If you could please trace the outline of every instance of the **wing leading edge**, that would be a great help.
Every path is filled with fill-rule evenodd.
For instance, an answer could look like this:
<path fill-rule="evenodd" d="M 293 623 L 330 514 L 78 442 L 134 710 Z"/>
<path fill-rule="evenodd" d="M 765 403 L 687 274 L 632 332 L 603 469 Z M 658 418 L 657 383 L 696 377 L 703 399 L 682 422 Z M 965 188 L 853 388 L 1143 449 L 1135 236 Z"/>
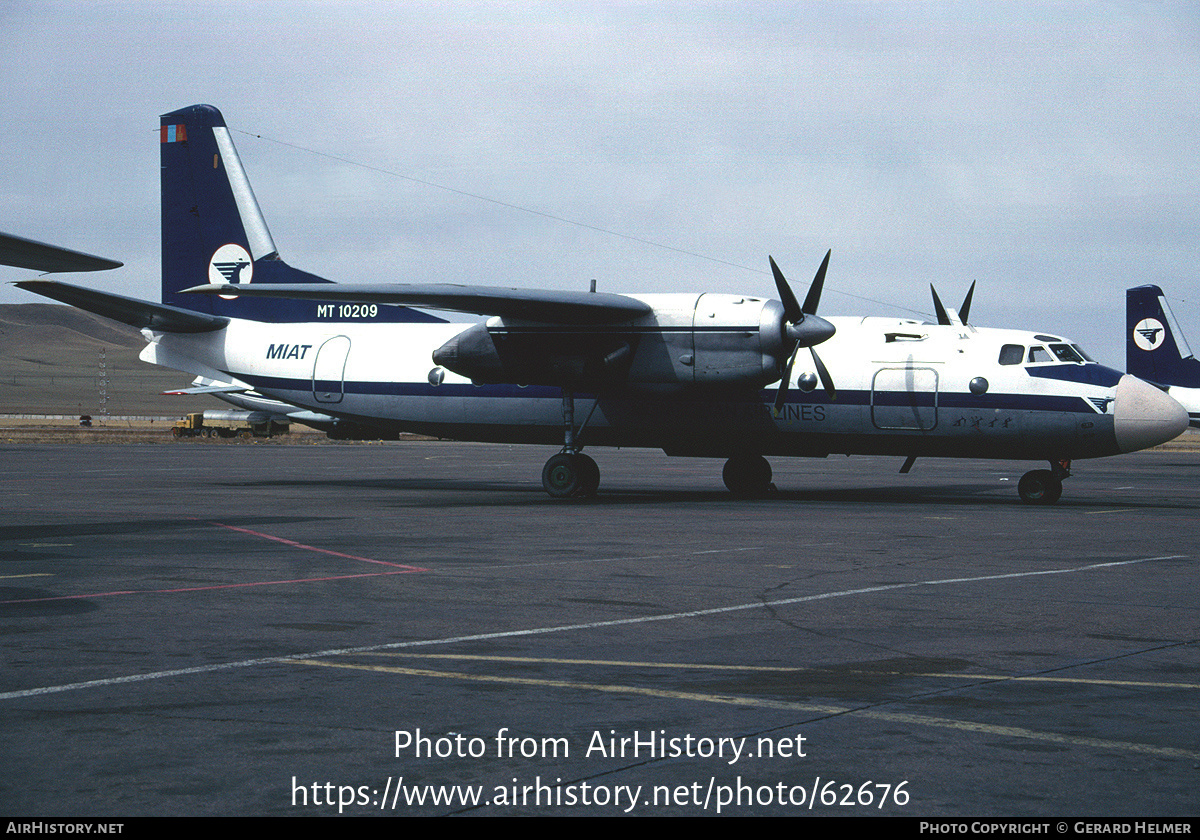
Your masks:
<path fill-rule="evenodd" d="M 0 232 L 0 264 L 50 273 L 96 271 L 117 268 L 123 266 L 121 262 L 5 233 Z"/>
<path fill-rule="evenodd" d="M 57 281 L 36 279 L 14 282 L 17 287 L 141 329 L 145 328 L 166 332 L 199 333 L 221 329 L 228 324 L 229 319 L 91 289 Z"/>
<path fill-rule="evenodd" d="M 598 324 L 628 321 L 650 313 L 652 309 L 647 303 L 623 295 L 603 293 L 539 290 L 445 284 L 332 284 L 328 285 L 284 284 L 257 285 L 253 284 L 208 284 L 185 289 L 184 293 L 194 293 L 324 300 L 363 303 L 395 304 L 551 323 L 576 324 Z"/>

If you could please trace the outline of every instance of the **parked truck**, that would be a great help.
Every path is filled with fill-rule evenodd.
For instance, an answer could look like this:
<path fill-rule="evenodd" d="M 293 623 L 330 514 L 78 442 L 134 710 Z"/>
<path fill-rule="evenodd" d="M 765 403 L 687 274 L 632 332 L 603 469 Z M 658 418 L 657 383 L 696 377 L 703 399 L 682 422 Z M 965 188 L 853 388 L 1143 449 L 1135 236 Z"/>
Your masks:
<path fill-rule="evenodd" d="M 175 438 L 208 437 L 218 436 L 224 438 L 232 438 L 239 435 L 244 438 L 259 437 L 268 437 L 289 433 L 289 425 L 285 419 L 264 411 L 210 410 L 190 413 L 172 426 L 172 434 Z"/>

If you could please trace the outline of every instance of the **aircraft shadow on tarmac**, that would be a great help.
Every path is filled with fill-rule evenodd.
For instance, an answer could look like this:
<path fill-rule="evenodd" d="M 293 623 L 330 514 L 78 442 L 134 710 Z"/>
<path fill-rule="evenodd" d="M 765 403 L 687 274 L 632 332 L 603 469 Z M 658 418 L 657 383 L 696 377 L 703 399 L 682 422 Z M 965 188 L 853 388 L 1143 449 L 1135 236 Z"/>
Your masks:
<path fill-rule="evenodd" d="M 1023 504 L 1011 491 L 1012 484 L 989 481 L 898 486 L 777 488 L 759 497 L 735 497 L 722 487 L 687 489 L 647 485 L 643 487 L 622 486 L 602 487 L 596 496 L 566 500 L 567 507 L 693 503 L 744 506 L 781 503 L 946 506 L 1036 509 Z M 564 501 L 545 498 L 539 485 L 523 482 L 473 478 L 353 478 L 325 477 L 318 479 L 272 479 L 216 483 L 220 486 L 244 488 L 267 487 L 302 489 L 330 488 L 342 491 L 392 491 L 398 495 L 390 501 L 402 506 L 459 507 L 551 507 Z M 1057 507 L 1083 509 L 1118 505 L 1128 508 L 1170 508 L 1193 509 L 1197 505 L 1158 496 L 1146 498 L 1132 492 L 1118 498 L 1100 493 L 1075 495 L 1060 501 Z M 380 504 L 377 494 L 369 504 Z"/>

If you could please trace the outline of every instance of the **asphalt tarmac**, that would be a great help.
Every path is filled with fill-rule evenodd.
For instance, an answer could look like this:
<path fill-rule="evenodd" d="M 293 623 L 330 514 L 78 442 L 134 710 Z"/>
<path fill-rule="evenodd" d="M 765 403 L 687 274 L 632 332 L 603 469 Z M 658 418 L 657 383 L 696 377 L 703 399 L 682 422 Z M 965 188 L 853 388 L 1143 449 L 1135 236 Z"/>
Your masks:
<path fill-rule="evenodd" d="M 142 815 L 621 815 L 1196 816 L 1200 799 L 1200 611 L 1197 596 L 1198 453 L 1154 452 L 1077 465 L 1057 507 L 1022 506 L 1015 491 L 1021 472 L 1041 465 L 921 460 L 904 476 L 897 458 L 774 459 L 777 493 L 763 500 L 734 500 L 722 489 L 719 461 L 668 458 L 656 452 L 592 450 L 604 474 L 598 499 L 561 503 L 541 491 L 542 449 L 430 442 L 347 446 L 217 446 L 186 442 L 175 445 L 0 445 L 0 815 L 40 817 L 130 817 Z"/>

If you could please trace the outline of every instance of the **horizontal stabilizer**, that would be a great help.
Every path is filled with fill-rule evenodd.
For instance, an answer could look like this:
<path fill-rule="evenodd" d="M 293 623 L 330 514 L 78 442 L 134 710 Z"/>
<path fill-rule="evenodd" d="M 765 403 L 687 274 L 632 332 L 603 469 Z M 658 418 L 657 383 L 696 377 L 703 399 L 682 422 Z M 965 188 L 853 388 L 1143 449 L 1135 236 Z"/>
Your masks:
<path fill-rule="evenodd" d="M 21 288 L 140 329 L 144 328 L 164 332 L 195 333 L 214 331 L 222 328 L 229 322 L 226 318 L 136 299 L 52 280 L 21 280 L 13 284 Z"/>
<path fill-rule="evenodd" d="M 0 264 L 50 273 L 96 271 L 121 267 L 124 263 L 5 233 L 0 233 Z"/>
<path fill-rule="evenodd" d="M 184 293 L 196 293 L 323 300 L 362 303 L 397 304 L 550 323 L 573 324 L 595 324 L 627 321 L 650 313 L 653 309 L 647 304 L 634 298 L 616 294 L 436 284 L 208 284 L 185 289 Z"/>
<path fill-rule="evenodd" d="M 331 425 L 337 422 L 337 418 L 327 414 L 315 412 L 307 410 L 299 410 L 290 412 L 286 415 L 288 419 L 296 422 L 313 425 L 318 428 L 321 425 Z"/>
<path fill-rule="evenodd" d="M 247 390 L 244 386 L 228 384 L 223 385 L 215 385 L 197 386 L 160 392 L 164 395 L 191 395 L 210 394 L 233 393 L 242 393 Z"/>

